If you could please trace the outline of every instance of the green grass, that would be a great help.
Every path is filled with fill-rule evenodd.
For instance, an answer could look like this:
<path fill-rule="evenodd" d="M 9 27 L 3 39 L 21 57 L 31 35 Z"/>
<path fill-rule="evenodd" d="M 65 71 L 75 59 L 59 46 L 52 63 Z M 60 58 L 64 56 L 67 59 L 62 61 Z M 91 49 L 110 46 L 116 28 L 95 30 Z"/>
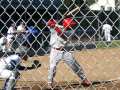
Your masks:
<path fill-rule="evenodd" d="M 120 47 L 120 40 L 113 40 L 112 42 L 107 45 L 105 41 L 97 41 L 96 44 L 96 48 L 116 48 Z"/>

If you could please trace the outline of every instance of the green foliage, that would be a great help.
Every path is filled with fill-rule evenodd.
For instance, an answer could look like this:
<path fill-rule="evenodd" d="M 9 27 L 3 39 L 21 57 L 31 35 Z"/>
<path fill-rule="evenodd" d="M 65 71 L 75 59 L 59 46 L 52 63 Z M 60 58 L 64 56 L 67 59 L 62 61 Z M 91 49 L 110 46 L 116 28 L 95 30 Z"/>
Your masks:
<path fill-rule="evenodd" d="M 91 4 L 95 3 L 95 0 L 86 0 L 88 5 L 93 5 Z"/>
<path fill-rule="evenodd" d="M 112 42 L 108 44 L 104 41 L 100 41 L 96 42 L 96 47 L 99 48 L 115 48 L 120 47 L 120 40 L 113 40 Z"/>

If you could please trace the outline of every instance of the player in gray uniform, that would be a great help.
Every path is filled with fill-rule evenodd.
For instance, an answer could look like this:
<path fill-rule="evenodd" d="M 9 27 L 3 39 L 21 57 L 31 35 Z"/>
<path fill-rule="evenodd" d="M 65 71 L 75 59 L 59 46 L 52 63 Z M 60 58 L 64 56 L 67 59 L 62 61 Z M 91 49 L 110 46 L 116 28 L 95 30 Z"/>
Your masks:
<path fill-rule="evenodd" d="M 12 53 L 8 52 L 10 53 L 4 53 L 0 52 L 0 55 L 3 55 L 1 59 L 0 60 L 0 78 L 5 79 L 6 79 L 4 86 L 4 89 L 2 90 L 14 90 L 14 88 L 16 84 L 16 82 L 19 78 L 20 73 L 19 72 L 18 68 L 20 64 L 22 59 L 26 61 L 27 59 L 27 55 L 24 55 L 25 53 L 14 54 L 12 51 Z"/>
<path fill-rule="evenodd" d="M 50 43 L 51 47 L 50 56 L 50 65 L 48 77 L 48 84 L 51 88 L 53 85 L 53 80 L 55 76 L 56 72 L 56 67 L 60 60 L 63 59 L 64 59 L 65 63 L 70 66 L 73 71 L 79 76 L 82 81 L 82 83 L 81 84 L 85 86 L 87 86 L 91 85 L 91 81 L 88 80 L 81 66 L 77 63 L 75 59 L 72 55 L 73 54 L 69 52 L 65 50 L 64 51 L 64 47 L 67 43 L 67 41 L 63 38 L 64 36 L 63 31 L 64 33 L 64 29 L 63 26 L 57 25 L 55 20 L 52 19 L 48 21 L 48 25 L 50 29 L 51 33 Z"/>

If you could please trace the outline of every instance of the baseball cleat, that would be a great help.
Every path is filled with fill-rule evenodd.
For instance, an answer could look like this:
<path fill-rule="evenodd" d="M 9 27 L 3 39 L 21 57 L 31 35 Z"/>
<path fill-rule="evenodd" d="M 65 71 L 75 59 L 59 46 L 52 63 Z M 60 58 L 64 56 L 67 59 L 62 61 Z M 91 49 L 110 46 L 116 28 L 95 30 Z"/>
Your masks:
<path fill-rule="evenodd" d="M 84 79 L 81 84 L 82 85 L 85 87 L 90 87 L 88 86 L 92 85 L 92 82 L 87 79 Z"/>
<path fill-rule="evenodd" d="M 53 88 L 53 84 L 50 82 L 48 82 L 48 88 L 51 89 Z"/>

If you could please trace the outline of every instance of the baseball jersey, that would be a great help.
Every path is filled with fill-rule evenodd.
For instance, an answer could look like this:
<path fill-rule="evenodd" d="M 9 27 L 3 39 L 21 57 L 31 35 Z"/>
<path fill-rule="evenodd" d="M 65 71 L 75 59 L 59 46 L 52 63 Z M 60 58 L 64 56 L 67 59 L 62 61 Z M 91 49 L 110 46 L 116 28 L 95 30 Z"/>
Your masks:
<path fill-rule="evenodd" d="M 18 55 L 14 54 L 16 55 L 11 55 L 7 57 L 3 57 L 0 61 L 0 69 L 4 69 L 9 66 L 12 67 L 14 67 L 20 64 L 21 60 L 21 59 Z"/>
<path fill-rule="evenodd" d="M 112 26 L 108 24 L 104 24 L 102 29 L 104 30 L 105 34 L 110 33 L 111 29 L 112 31 Z"/>
<path fill-rule="evenodd" d="M 51 47 L 58 48 L 63 47 L 66 43 L 66 41 L 59 36 L 58 37 L 56 30 L 55 32 L 54 28 L 52 28 L 50 29 L 51 33 L 50 43 Z"/>

